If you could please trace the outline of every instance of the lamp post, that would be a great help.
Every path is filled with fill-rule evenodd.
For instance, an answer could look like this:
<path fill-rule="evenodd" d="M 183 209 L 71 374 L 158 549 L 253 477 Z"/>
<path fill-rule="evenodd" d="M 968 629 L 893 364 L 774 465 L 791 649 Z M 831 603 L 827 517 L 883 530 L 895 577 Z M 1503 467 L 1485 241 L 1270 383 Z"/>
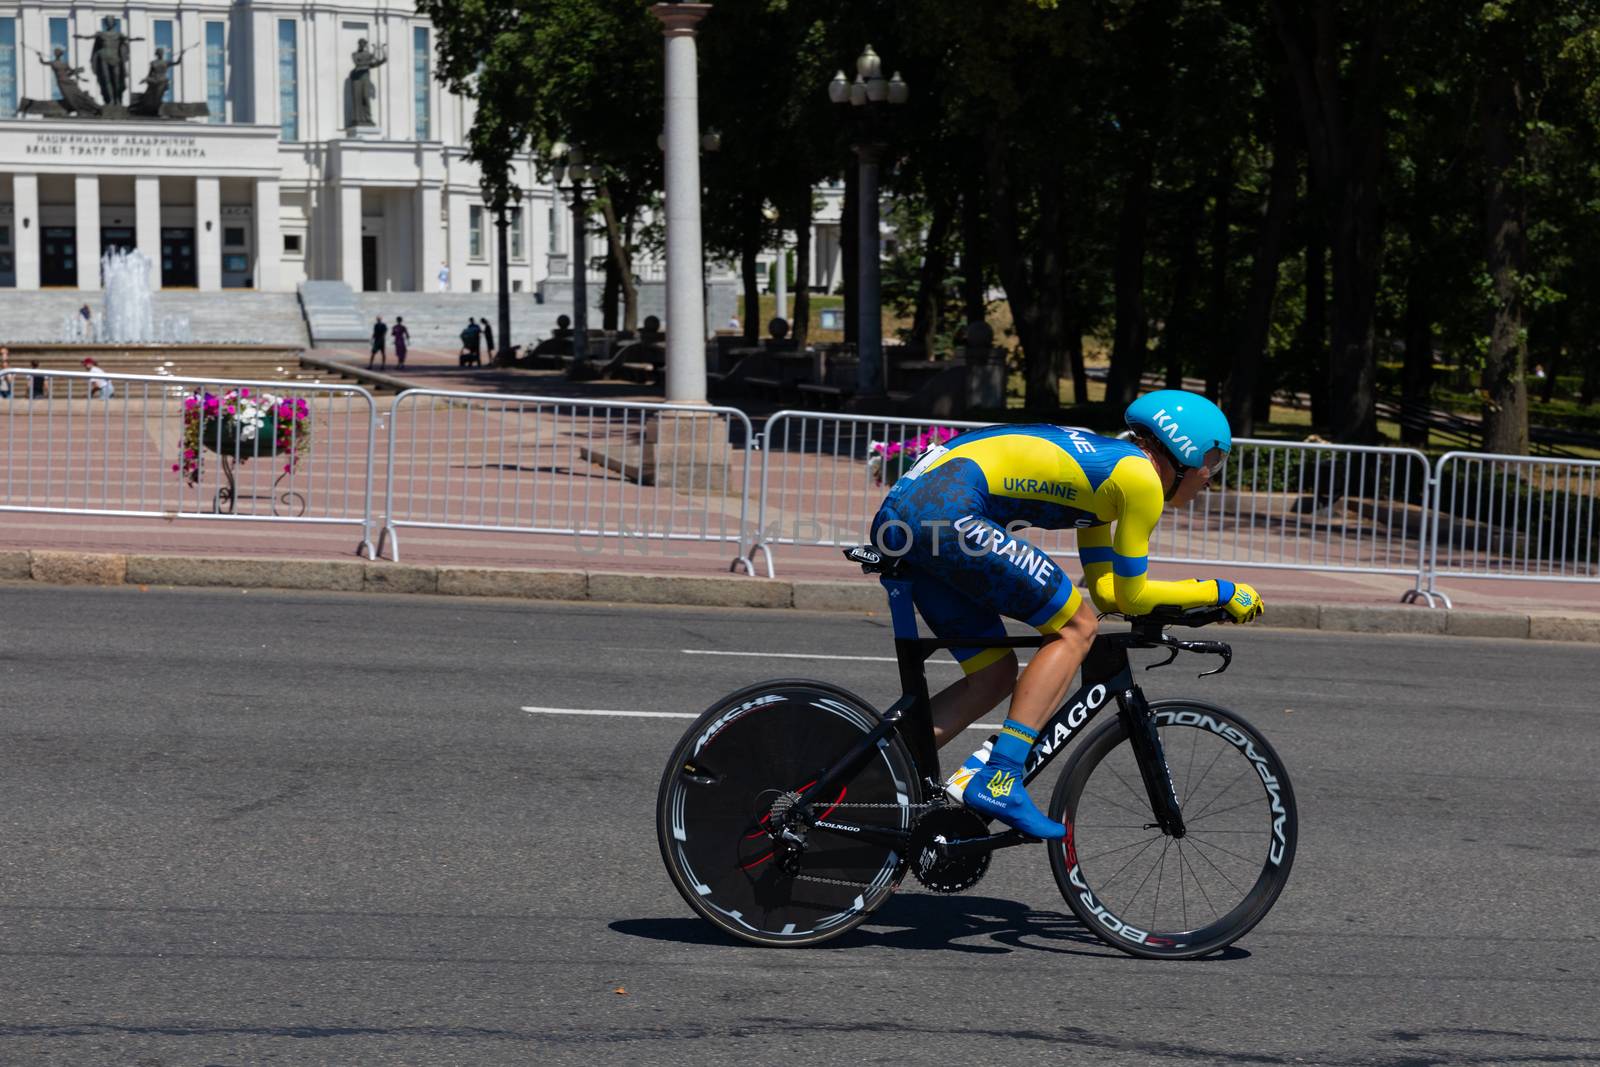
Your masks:
<path fill-rule="evenodd" d="M 910 89 L 897 71 L 887 80 L 882 75 L 882 60 L 869 44 L 856 62 L 857 75 L 852 82 L 840 70 L 827 86 L 832 103 L 858 108 L 859 119 L 854 147 L 859 163 L 858 204 L 858 278 L 857 297 L 858 377 L 857 402 L 871 403 L 886 395 L 883 367 L 879 247 L 879 167 L 885 144 L 880 131 L 883 105 L 904 105 Z"/>
<path fill-rule="evenodd" d="M 551 149 L 553 178 L 558 188 L 563 180 L 570 179 L 569 189 L 572 199 L 573 281 L 573 327 L 572 350 L 574 369 L 587 357 L 587 252 L 584 183 L 595 171 L 595 167 L 586 163 L 583 149 L 558 141 Z"/>
<path fill-rule="evenodd" d="M 706 399 L 705 353 L 706 341 L 703 266 L 696 33 L 699 22 L 712 10 L 709 3 L 656 3 L 649 9 L 662 23 L 665 40 L 665 196 L 667 317 L 665 398 L 668 402 L 703 403 Z"/>
<path fill-rule="evenodd" d="M 511 346 L 509 342 L 510 329 L 509 254 L 507 205 L 503 198 L 496 201 L 497 255 L 497 314 L 498 342 L 497 349 L 492 358 L 499 364 L 506 365 L 512 362 Z M 513 190 L 510 198 L 520 204 L 521 195 L 520 190 Z M 521 210 L 519 205 L 513 210 Z"/>

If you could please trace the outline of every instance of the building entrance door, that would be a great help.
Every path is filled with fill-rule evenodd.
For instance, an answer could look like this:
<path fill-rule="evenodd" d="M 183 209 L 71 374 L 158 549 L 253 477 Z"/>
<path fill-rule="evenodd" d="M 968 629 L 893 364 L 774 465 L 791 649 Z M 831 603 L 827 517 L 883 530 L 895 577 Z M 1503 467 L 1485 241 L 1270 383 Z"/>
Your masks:
<path fill-rule="evenodd" d="M 162 287 L 167 288 L 197 287 L 197 280 L 194 228 L 164 227 L 161 231 Z"/>
<path fill-rule="evenodd" d="M 41 287 L 76 287 L 78 283 L 77 264 L 76 228 L 46 226 L 41 229 L 40 268 Z"/>
<path fill-rule="evenodd" d="M 102 226 L 100 255 L 103 257 L 105 253 L 117 249 L 131 252 L 136 248 L 135 231 L 133 227 L 120 226 Z"/>
<path fill-rule="evenodd" d="M 374 235 L 362 235 L 362 287 L 363 291 L 373 292 L 378 291 L 378 237 Z"/>

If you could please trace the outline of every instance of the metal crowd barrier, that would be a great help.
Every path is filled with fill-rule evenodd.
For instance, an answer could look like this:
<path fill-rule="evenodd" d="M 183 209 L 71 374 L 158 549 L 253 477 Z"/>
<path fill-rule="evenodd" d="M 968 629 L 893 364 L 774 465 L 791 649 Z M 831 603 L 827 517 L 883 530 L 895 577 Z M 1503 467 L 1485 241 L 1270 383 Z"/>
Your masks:
<path fill-rule="evenodd" d="M 1435 588 L 1439 577 L 1577 581 L 1600 581 L 1600 461 L 1542 458 L 1451 451 L 1440 457 L 1435 470 L 1435 509 L 1430 538 L 1426 591 L 1450 601 Z"/>
<path fill-rule="evenodd" d="M 745 413 L 728 407 L 572 400 L 550 397 L 413 389 L 398 394 L 390 421 L 383 529 L 378 548 L 388 544 L 392 560 L 399 560 L 399 527 L 411 527 L 667 541 L 726 542 L 739 549 L 729 568 L 752 569 L 742 547 L 747 533 L 754 429 Z"/>
<path fill-rule="evenodd" d="M 934 419 L 905 419 L 782 410 L 767 418 L 762 435 L 762 461 L 755 545 L 750 550 L 751 559 L 758 551 L 764 557 L 767 577 L 775 576 L 773 545 L 845 546 L 866 542 L 869 524 L 888 489 L 903 468 L 906 446 L 942 428 L 963 431 L 989 425 L 985 423 Z"/>
<path fill-rule="evenodd" d="M 1152 558 L 1158 561 L 1397 574 L 1415 577 L 1417 595 L 1428 597 L 1423 576 L 1429 496 L 1427 457 L 1413 450 L 1239 439 L 1216 483 L 1187 508 L 1164 516 L 1152 542 Z M 773 545 L 843 546 L 864 541 L 881 498 L 904 467 L 885 455 L 940 427 L 965 431 L 986 424 L 946 420 L 902 419 L 780 411 L 769 418 L 764 430 L 756 551 L 765 556 L 768 576 L 774 575 Z M 1051 553 L 1074 551 L 1072 531 L 1031 531 L 1026 535 Z"/>
<path fill-rule="evenodd" d="M 11 385 L 9 399 L 0 399 L 0 438 L 6 458 L 0 511 L 185 519 L 356 525 L 362 529 L 358 551 L 374 559 L 373 480 L 376 410 L 371 394 L 356 386 L 110 373 L 12 369 L 3 376 Z M 215 417 L 231 403 L 237 412 L 245 400 L 263 413 L 241 433 L 232 432 L 232 420 Z"/>

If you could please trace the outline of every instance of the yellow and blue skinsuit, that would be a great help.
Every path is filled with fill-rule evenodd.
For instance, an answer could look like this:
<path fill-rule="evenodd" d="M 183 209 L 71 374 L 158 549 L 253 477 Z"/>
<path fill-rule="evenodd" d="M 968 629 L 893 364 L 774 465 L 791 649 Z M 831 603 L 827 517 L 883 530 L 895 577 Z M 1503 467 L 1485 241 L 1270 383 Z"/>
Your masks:
<path fill-rule="evenodd" d="M 888 555 L 905 557 L 915 605 L 933 632 L 943 638 L 1005 636 L 1001 615 L 1021 620 L 1047 634 L 1060 629 L 1078 610 L 1082 597 L 1059 564 L 1045 552 L 1008 532 L 1026 526 L 1048 529 L 1078 528 L 1079 555 L 1093 600 L 1100 610 L 1142 615 L 1158 606 L 1194 607 L 1218 604 L 1234 593 L 1230 583 L 1213 581 L 1147 581 L 1149 539 L 1164 507 L 1164 490 L 1153 464 L 1135 444 L 1074 429 L 1042 424 L 995 427 L 969 432 L 928 453 L 894 484 L 872 524 L 872 542 Z M 958 648 L 951 650 L 968 675 L 1006 656 L 1007 649 Z"/>

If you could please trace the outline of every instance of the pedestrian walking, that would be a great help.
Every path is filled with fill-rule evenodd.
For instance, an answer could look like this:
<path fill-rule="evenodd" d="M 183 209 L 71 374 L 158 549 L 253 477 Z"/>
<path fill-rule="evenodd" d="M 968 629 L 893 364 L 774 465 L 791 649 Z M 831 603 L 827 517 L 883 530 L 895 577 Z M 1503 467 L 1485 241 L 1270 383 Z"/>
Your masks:
<path fill-rule="evenodd" d="M 495 346 L 493 330 L 486 318 L 480 318 L 481 330 L 484 340 L 484 348 L 489 358 L 492 362 L 497 356 L 497 350 Z"/>
<path fill-rule="evenodd" d="M 8 400 L 12 397 L 13 391 L 12 379 L 5 373 L 10 370 L 9 359 L 9 347 L 0 346 L 0 399 Z"/>
<path fill-rule="evenodd" d="M 380 315 L 376 319 L 373 328 L 368 368 L 371 369 L 376 359 L 381 367 L 386 367 L 386 339 L 388 332 L 388 327 Z"/>
<path fill-rule="evenodd" d="M 30 375 L 31 380 L 29 393 L 30 399 L 45 398 L 49 397 L 49 379 L 41 375 Z M 36 360 L 30 360 L 30 368 L 34 370 L 40 369 L 40 361 Z"/>
<path fill-rule="evenodd" d="M 446 262 L 442 262 L 437 275 L 439 293 L 448 292 L 450 287 L 450 270 Z"/>
<path fill-rule="evenodd" d="M 397 316 L 395 324 L 390 332 L 398 367 L 404 367 L 409 344 L 409 329 L 403 325 L 403 317 Z"/>

